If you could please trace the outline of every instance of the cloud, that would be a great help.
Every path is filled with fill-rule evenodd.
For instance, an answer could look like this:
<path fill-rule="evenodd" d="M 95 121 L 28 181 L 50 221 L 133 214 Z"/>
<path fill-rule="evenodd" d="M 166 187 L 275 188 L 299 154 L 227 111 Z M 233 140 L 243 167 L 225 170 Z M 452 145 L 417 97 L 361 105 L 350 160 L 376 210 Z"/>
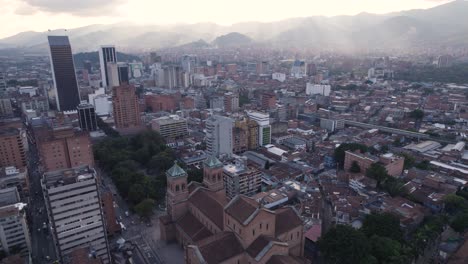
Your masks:
<path fill-rule="evenodd" d="M 41 11 L 51 13 L 65 13 L 80 16 L 105 16 L 112 15 L 117 7 L 121 4 L 127 0 L 76 0 L 78 1 L 70 0 L 19 0 L 24 4 L 16 9 L 15 13 L 20 14 L 32 14 L 36 11 Z"/>

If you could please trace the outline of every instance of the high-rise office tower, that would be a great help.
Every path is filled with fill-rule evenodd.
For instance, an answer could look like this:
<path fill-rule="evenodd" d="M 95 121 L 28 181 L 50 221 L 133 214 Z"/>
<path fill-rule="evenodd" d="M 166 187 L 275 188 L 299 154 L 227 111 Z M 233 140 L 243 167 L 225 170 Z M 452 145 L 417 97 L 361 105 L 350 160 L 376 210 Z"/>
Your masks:
<path fill-rule="evenodd" d="M 76 108 L 80 102 L 80 98 L 74 64 L 71 46 L 67 36 L 48 36 L 50 51 L 52 74 L 54 82 L 55 94 L 57 110 L 62 111 L 67 111 L 76 110 Z"/>
<path fill-rule="evenodd" d="M 232 156 L 233 146 L 232 134 L 233 132 L 233 120 L 230 118 L 222 116 L 212 116 L 206 120 L 206 133 L 207 153 L 212 156 L 228 155 L 228 157 Z"/>
<path fill-rule="evenodd" d="M 70 169 L 61 170 L 45 173 L 41 180 L 42 187 L 53 238 L 56 246 L 56 251 L 61 260 L 61 263 L 68 263 L 71 259 L 71 254 L 74 250 L 82 248 L 86 249 L 90 255 L 95 255 L 100 258 L 103 263 L 110 263 L 110 258 L 100 194 L 98 188 L 98 183 L 96 171 L 88 166 L 83 166 Z"/>
<path fill-rule="evenodd" d="M 141 122 L 138 98 L 135 92 L 135 87 L 131 85 L 126 84 L 119 86 L 113 87 L 113 111 L 114 115 L 115 125 L 117 129 L 126 129 L 140 127 Z"/>
<path fill-rule="evenodd" d="M 124 63 L 109 63 L 111 62 L 107 63 L 107 84 L 109 88 L 116 86 L 119 86 L 123 84 L 128 84 L 129 82 L 129 69 L 128 64 Z"/>
<path fill-rule="evenodd" d="M 80 104 L 77 108 L 79 119 L 80 128 L 85 131 L 96 131 L 97 129 L 97 122 L 95 110 L 94 106 L 90 104 Z"/>
<path fill-rule="evenodd" d="M 115 48 L 116 47 L 108 45 L 106 46 L 101 46 L 99 50 L 100 66 L 101 71 L 102 87 L 106 87 L 105 88 L 109 87 L 108 65 L 108 63 L 117 63 Z"/>

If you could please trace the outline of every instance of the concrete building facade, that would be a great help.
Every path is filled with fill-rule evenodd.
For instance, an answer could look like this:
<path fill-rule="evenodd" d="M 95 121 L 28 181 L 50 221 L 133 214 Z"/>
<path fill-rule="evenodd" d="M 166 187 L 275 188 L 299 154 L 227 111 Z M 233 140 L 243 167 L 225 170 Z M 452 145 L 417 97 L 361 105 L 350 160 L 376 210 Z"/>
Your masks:
<path fill-rule="evenodd" d="M 188 129 L 187 120 L 176 115 L 170 115 L 172 116 L 167 116 L 155 119 L 151 121 L 151 125 L 152 129 L 160 133 L 164 138 L 169 139 L 176 139 L 184 137 L 188 135 Z"/>
<path fill-rule="evenodd" d="M 62 262 L 66 263 L 70 261 L 70 255 L 73 250 L 80 248 L 84 248 L 101 259 L 103 263 L 110 263 L 110 257 L 104 221 L 103 211 L 98 186 L 97 173 L 87 165 L 70 169 L 61 170 L 45 173 L 41 180 L 42 187 L 53 238 L 56 245 L 56 251 Z"/>
<path fill-rule="evenodd" d="M 232 137 L 233 129 L 233 120 L 230 118 L 222 116 L 212 116 L 206 120 L 206 139 L 207 151 L 208 155 L 212 156 L 216 156 L 225 155 L 229 157 L 232 156 L 233 146 L 233 135 Z"/>

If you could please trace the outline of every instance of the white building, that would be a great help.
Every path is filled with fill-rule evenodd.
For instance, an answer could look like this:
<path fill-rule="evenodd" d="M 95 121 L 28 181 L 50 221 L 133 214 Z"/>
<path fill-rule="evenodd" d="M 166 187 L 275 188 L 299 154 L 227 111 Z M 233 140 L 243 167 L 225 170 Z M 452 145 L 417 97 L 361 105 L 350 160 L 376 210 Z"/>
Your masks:
<path fill-rule="evenodd" d="M 345 123 L 344 120 L 340 119 L 340 120 L 329 119 L 321 118 L 320 121 L 320 127 L 324 129 L 326 129 L 331 132 L 333 132 L 336 130 L 342 129 L 345 127 Z"/>
<path fill-rule="evenodd" d="M 315 84 L 311 83 L 307 83 L 306 90 L 306 94 L 309 95 L 319 94 L 325 96 L 329 96 L 331 91 L 331 86 L 329 85 Z"/>
<path fill-rule="evenodd" d="M 110 263 L 110 259 L 101 200 L 99 194 L 96 173 L 93 169 L 87 166 L 83 166 L 74 168 L 45 173 L 42 178 L 41 182 L 52 234 L 56 247 L 57 256 L 59 256 L 63 264 L 70 258 L 70 254 L 74 249 L 86 247 L 100 257 L 103 263 Z"/>
<path fill-rule="evenodd" d="M 272 79 L 275 80 L 279 80 L 277 81 L 284 82 L 286 79 L 286 74 L 282 73 L 273 73 L 272 75 Z"/>
<path fill-rule="evenodd" d="M 112 111 L 113 111 L 112 108 L 111 96 L 105 95 L 104 93 L 93 98 L 93 102 L 90 104 L 94 105 L 95 109 L 96 115 L 101 116 L 107 116 L 111 115 Z"/>
<path fill-rule="evenodd" d="M 20 199 L 16 187 L 4 189 L 0 189 L 0 251 L 7 253 L 8 255 L 13 248 L 19 249 L 22 256 L 27 256 L 31 251 L 31 243 L 26 218 L 26 212 L 24 208 L 27 204 L 19 203 Z"/>
<path fill-rule="evenodd" d="M 112 45 L 108 45 L 106 46 L 101 46 L 99 50 L 100 68 L 101 71 L 102 87 L 107 88 L 109 87 L 108 70 L 108 64 L 111 63 L 116 63 L 117 61 L 115 47 Z"/>
<path fill-rule="evenodd" d="M 250 119 L 256 122 L 259 126 L 259 144 L 260 146 L 264 146 L 270 144 L 271 144 L 271 128 L 269 115 L 267 114 L 255 111 L 247 111 L 247 114 Z"/>
<path fill-rule="evenodd" d="M 295 78 L 302 78 L 307 76 L 307 64 L 303 61 L 296 60 L 293 65 L 291 69 L 291 76 Z"/>
<path fill-rule="evenodd" d="M 229 157 L 232 157 L 233 145 L 232 137 L 233 123 L 234 121 L 230 118 L 222 116 L 212 116 L 206 120 L 206 136 L 207 152 L 209 156 L 216 156 L 225 155 Z"/>

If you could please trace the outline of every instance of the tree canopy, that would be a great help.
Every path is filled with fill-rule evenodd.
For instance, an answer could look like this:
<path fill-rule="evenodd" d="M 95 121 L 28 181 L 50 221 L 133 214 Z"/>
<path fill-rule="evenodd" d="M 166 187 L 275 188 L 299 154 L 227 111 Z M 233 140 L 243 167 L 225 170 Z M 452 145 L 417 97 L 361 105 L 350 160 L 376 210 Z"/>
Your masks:
<path fill-rule="evenodd" d="M 338 226 L 329 230 L 319 241 L 319 247 L 327 263 L 347 264 L 362 263 L 362 261 L 370 258 L 370 252 L 371 246 L 369 241 L 363 233 L 351 227 L 342 225 L 338 225 Z"/>
<path fill-rule="evenodd" d="M 345 156 L 345 152 L 349 150 L 352 151 L 359 150 L 362 152 L 367 152 L 368 150 L 367 146 L 357 143 L 344 143 L 339 146 L 339 147 L 335 149 L 334 154 L 335 161 L 337 162 L 338 166 L 342 169 L 344 164 Z"/>
<path fill-rule="evenodd" d="M 175 156 L 172 149 L 166 147 L 165 141 L 157 132 L 151 131 L 146 131 L 131 137 L 125 137 L 117 136 L 107 138 L 94 146 L 95 157 L 101 168 L 105 170 L 110 176 L 123 198 L 127 199 L 130 204 L 136 210 L 138 205 L 142 207 L 141 203 L 149 198 L 154 202 L 163 199 L 166 187 L 166 180 L 165 171 L 172 166 Z"/>

